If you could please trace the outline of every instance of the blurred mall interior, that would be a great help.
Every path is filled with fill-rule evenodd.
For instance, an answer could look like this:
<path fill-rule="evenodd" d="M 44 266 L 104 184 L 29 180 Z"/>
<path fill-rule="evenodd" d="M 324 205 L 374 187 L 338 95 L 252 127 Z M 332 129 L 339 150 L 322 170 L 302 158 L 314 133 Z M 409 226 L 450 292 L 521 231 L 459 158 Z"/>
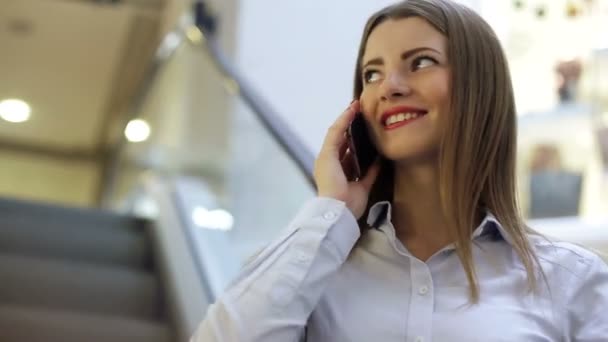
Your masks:
<path fill-rule="evenodd" d="M 310 170 L 327 128 L 350 101 L 356 50 L 365 19 L 374 11 L 394 1 L 340 0 L 281 1 L 191 0 L 0 0 L 0 280 L 0 341 L 185 341 L 204 314 L 206 308 L 233 278 L 244 260 L 276 235 L 287 224 L 305 200 L 315 195 Z M 518 179 L 522 208 L 531 228 L 608 253 L 608 0 L 461 0 L 488 20 L 500 38 L 509 60 L 516 95 L 519 129 Z"/>

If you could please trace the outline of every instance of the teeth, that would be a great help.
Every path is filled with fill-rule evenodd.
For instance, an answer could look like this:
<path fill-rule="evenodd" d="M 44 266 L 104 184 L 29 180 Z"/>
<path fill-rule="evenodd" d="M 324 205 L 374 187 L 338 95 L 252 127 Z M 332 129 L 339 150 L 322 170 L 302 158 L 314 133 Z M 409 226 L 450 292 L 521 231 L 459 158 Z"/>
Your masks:
<path fill-rule="evenodd" d="M 389 126 L 390 125 L 400 122 L 404 121 L 418 118 L 420 115 L 417 113 L 399 113 L 389 117 L 386 121 L 385 125 Z"/>

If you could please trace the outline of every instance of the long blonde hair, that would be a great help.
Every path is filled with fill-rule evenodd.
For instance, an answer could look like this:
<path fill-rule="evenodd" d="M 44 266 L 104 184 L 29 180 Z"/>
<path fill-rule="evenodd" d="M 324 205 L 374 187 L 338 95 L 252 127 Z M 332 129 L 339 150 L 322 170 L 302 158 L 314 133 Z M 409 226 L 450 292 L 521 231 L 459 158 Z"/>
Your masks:
<path fill-rule="evenodd" d="M 424 19 L 447 37 L 449 60 L 452 76 L 451 85 L 451 114 L 443 116 L 445 127 L 439 154 L 439 182 L 441 193 L 442 209 L 453 224 L 448 228 L 465 271 L 469 284 L 471 302 L 479 301 L 479 288 L 472 255 L 473 247 L 471 236 L 478 214 L 486 208 L 494 214 L 511 236 L 514 249 L 525 266 L 530 290 L 535 289 L 537 284 L 536 267 L 539 263 L 527 237 L 528 230 L 521 216 L 517 201 L 515 168 L 516 160 L 516 112 L 512 87 L 507 61 L 499 42 L 492 29 L 479 15 L 462 5 L 446 0 L 407 0 L 385 8 L 370 17 L 365 27 L 361 41 L 356 66 L 354 84 L 354 98 L 359 98 L 363 88 L 361 65 L 369 35 L 379 24 L 387 20 L 417 17 Z M 379 177 L 370 194 L 367 210 L 358 223 L 362 229 L 367 227 L 365 221 L 371 205 L 382 200 L 393 201 L 393 172 L 391 162 L 384 160 Z"/>

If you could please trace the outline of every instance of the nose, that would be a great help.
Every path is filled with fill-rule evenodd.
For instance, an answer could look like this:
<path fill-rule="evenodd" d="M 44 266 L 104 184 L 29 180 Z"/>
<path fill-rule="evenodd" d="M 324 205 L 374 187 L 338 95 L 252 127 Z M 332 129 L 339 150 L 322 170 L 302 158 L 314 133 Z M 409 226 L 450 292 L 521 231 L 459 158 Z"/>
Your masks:
<path fill-rule="evenodd" d="M 382 84 L 381 97 L 381 101 L 388 101 L 406 97 L 411 94 L 412 91 L 411 88 L 404 77 L 398 73 L 395 72 L 388 75 L 388 76 Z"/>

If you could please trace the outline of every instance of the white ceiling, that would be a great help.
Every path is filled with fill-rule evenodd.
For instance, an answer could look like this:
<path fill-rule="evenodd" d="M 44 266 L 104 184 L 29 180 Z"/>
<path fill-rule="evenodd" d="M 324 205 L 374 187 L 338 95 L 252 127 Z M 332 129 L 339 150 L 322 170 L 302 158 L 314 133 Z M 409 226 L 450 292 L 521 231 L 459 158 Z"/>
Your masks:
<path fill-rule="evenodd" d="M 125 104 L 132 95 L 137 83 L 157 44 L 161 1 L 129 1 L 114 5 L 81 0 L 0 0 L 0 98 L 20 98 L 29 102 L 32 108 L 31 120 L 21 125 L 0 121 L 0 147 L 53 151 L 62 153 L 89 154 L 100 150 L 103 146 L 113 121 L 124 112 Z"/>

